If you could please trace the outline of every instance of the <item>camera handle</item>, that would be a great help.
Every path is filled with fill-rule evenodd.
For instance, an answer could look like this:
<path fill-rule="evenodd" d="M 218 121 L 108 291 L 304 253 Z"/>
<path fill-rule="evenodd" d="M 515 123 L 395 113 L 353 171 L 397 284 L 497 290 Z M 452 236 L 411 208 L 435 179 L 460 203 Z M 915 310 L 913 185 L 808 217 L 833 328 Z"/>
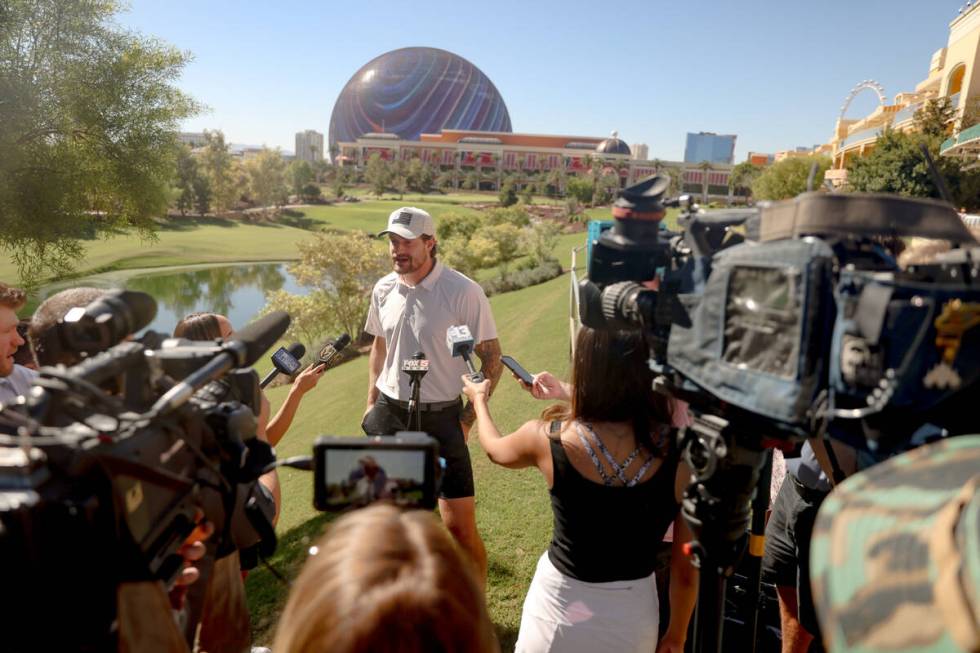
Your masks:
<path fill-rule="evenodd" d="M 700 569 L 699 590 L 694 623 L 694 652 L 699 653 L 721 653 L 725 598 L 728 580 L 748 547 L 761 564 L 765 508 L 760 494 L 767 495 L 764 503 L 768 505 L 768 479 L 764 482 L 767 454 L 761 445 L 761 438 L 737 431 L 724 419 L 710 415 L 699 415 L 691 426 L 681 429 L 680 440 L 682 453 L 692 472 L 691 484 L 685 490 L 682 506 L 682 514 L 691 529 L 695 539 L 688 545 L 692 563 Z M 758 602 L 758 574 L 754 572 L 750 582 L 750 604 L 755 612 Z M 754 650 L 755 638 L 742 650 Z M 750 522 L 753 526 L 751 537 L 749 531 Z M 754 624 L 757 616 L 750 615 Z"/>

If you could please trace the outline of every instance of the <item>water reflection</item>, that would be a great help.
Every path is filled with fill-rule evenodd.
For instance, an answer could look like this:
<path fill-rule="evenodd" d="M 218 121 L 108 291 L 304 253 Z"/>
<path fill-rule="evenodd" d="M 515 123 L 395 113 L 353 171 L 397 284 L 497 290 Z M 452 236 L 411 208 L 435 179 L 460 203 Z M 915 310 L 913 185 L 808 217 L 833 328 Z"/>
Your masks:
<path fill-rule="evenodd" d="M 304 294 L 308 291 L 288 273 L 286 263 L 255 263 L 202 267 L 155 272 L 135 271 L 92 276 L 44 289 L 41 294 L 48 296 L 66 287 L 87 286 L 124 288 L 146 292 L 154 297 L 158 304 L 157 316 L 149 328 L 169 334 L 181 318 L 190 312 L 207 311 L 226 314 L 236 328 L 248 324 L 265 305 L 267 294 L 282 289 L 294 294 Z"/>

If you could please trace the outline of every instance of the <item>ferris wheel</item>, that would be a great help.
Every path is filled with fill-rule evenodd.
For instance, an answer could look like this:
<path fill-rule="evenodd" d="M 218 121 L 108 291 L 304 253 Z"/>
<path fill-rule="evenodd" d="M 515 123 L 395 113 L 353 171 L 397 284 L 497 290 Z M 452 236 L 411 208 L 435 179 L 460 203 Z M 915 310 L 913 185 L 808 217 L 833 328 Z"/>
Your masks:
<path fill-rule="evenodd" d="M 874 80 L 864 80 L 855 85 L 846 98 L 840 109 L 839 120 L 843 119 L 852 101 L 860 92 L 867 89 L 875 92 L 878 97 L 879 103 L 882 106 L 886 104 L 886 100 L 883 86 Z"/>

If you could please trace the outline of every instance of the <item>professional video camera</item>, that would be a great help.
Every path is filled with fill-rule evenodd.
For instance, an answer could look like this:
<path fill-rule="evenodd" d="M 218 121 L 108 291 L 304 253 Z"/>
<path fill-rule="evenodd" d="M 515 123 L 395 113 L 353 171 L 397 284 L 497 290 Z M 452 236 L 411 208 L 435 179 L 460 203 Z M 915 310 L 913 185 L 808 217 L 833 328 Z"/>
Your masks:
<path fill-rule="evenodd" d="M 26 401 L 0 409 L 0 449 L 0 557 L 4 566 L 2 618 L 5 650 L 102 650 L 112 646 L 117 608 L 117 588 L 121 583 L 160 580 L 169 583 L 181 572 L 184 562 L 178 551 L 200 519 L 213 523 L 218 557 L 239 549 L 244 567 L 273 552 L 276 542 L 272 522 L 275 505 L 256 480 L 275 459 L 269 444 L 255 438 L 259 382 L 253 371 L 236 369 L 250 366 L 284 333 L 290 319 L 284 312 L 273 313 L 247 326 L 227 342 L 195 342 L 170 338 L 157 350 L 135 341 L 119 342 L 152 321 L 156 303 L 144 293 L 116 291 L 60 323 L 51 340 L 89 356 L 75 367 L 43 367 Z"/>
<path fill-rule="evenodd" d="M 902 450 L 926 423 L 953 434 L 971 431 L 969 405 L 980 398 L 980 328 L 980 247 L 951 206 L 943 202 L 876 194 L 805 193 L 793 200 L 765 205 L 759 209 L 704 212 L 687 196 L 666 202 L 662 198 L 670 180 L 656 175 L 623 191 L 614 208 L 615 225 L 593 242 L 588 277 L 579 287 L 582 323 L 593 328 L 643 329 L 647 336 L 658 390 L 689 403 L 694 424 L 681 432 L 681 445 L 694 474 L 681 508 L 696 537 L 692 551 L 703 572 L 697 618 L 698 650 L 719 650 L 725 581 L 747 546 L 761 550 L 762 538 L 745 541 L 750 518 L 758 535 L 768 499 L 768 480 L 759 484 L 770 442 L 828 436 L 847 442 L 874 459 Z M 935 262 L 902 270 L 884 242 L 913 236 L 951 241 L 955 249 Z M 660 222 L 668 205 L 681 207 L 680 232 L 663 231 Z"/>

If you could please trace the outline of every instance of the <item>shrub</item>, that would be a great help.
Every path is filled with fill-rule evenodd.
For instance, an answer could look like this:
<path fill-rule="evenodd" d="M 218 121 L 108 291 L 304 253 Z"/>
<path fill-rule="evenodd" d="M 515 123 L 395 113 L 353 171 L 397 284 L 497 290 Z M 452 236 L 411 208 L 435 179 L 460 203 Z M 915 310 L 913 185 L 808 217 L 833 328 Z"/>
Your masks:
<path fill-rule="evenodd" d="M 530 269 L 516 271 L 509 274 L 505 273 L 485 281 L 481 284 L 487 296 L 513 291 L 546 282 L 561 275 L 563 270 L 557 260 L 550 260 L 538 266 Z"/>

